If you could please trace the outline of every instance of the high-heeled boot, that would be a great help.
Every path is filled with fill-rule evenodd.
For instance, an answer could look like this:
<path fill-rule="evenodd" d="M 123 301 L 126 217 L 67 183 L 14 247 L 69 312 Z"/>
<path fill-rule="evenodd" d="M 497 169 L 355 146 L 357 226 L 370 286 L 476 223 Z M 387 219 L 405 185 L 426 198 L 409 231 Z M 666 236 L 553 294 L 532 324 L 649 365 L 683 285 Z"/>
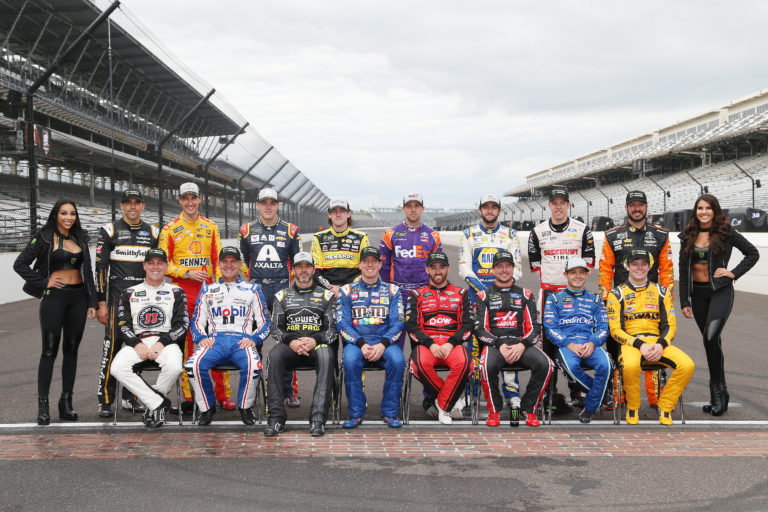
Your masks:
<path fill-rule="evenodd" d="M 718 382 L 714 383 L 710 383 L 711 394 L 712 398 L 711 405 L 711 411 L 710 411 L 713 416 L 718 416 L 722 415 L 725 411 L 723 390 L 722 385 Z"/>
<path fill-rule="evenodd" d="M 38 396 L 38 412 L 37 421 L 38 425 L 49 425 L 50 423 L 49 403 L 48 396 Z"/>
<path fill-rule="evenodd" d="M 723 394 L 723 398 L 724 412 L 728 410 L 729 400 L 729 395 L 726 384 L 721 384 L 721 386 Z"/>
<path fill-rule="evenodd" d="M 70 421 L 78 421 L 78 416 L 76 412 L 74 412 L 72 404 L 72 392 L 62 392 L 59 402 L 58 401 L 59 415 L 60 419 Z"/>

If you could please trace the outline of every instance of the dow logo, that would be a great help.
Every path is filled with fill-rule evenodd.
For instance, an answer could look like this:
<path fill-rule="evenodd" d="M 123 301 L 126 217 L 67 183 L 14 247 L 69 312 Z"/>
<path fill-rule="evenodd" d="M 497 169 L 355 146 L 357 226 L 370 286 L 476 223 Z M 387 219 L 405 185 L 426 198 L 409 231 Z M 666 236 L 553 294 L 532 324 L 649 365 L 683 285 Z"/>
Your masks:
<path fill-rule="evenodd" d="M 147 306 L 141 310 L 137 316 L 138 326 L 144 329 L 148 329 L 162 326 L 165 322 L 166 316 L 164 311 L 159 306 Z"/>

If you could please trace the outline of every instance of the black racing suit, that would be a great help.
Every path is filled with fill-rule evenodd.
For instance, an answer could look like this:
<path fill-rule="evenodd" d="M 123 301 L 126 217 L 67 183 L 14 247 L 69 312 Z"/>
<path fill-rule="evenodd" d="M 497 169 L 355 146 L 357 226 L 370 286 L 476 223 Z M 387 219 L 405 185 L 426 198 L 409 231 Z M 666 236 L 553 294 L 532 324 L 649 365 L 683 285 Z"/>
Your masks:
<path fill-rule="evenodd" d="M 304 289 L 293 285 L 276 293 L 273 305 L 270 332 L 277 345 L 270 351 L 267 361 L 268 391 L 267 396 L 269 422 L 285 423 L 286 413 L 284 405 L 284 382 L 286 373 L 299 366 L 315 366 L 317 377 L 309 418 L 310 422 L 316 421 L 325 422 L 332 390 L 338 344 L 338 336 L 333 311 L 336 304 L 333 293 L 317 285 Z M 316 343 L 315 349 L 308 355 L 300 355 L 290 348 L 289 343 L 302 337 L 312 337 Z"/>
<path fill-rule="evenodd" d="M 95 264 L 97 301 L 107 301 L 108 315 L 104 338 L 97 396 L 101 405 L 114 403 L 115 380 L 109 371 L 114 357 L 122 346 L 122 341 L 117 334 L 117 309 L 120 296 L 128 288 L 142 282 L 146 276 L 143 266 L 145 252 L 150 248 L 158 247 L 159 229 L 145 222 L 135 225 L 128 224 L 124 217 L 115 222 L 107 224 L 100 229 L 96 249 L 96 260 Z M 133 395 L 125 388 L 124 397 L 129 398 Z"/>

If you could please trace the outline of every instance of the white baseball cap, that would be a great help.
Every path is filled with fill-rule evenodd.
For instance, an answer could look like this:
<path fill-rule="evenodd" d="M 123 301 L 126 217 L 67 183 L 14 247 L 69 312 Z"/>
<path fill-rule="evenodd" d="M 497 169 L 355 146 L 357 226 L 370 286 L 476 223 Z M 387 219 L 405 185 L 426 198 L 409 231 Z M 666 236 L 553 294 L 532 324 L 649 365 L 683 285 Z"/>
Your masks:
<path fill-rule="evenodd" d="M 259 191 L 257 202 L 263 201 L 267 199 L 274 199 L 275 201 L 279 201 L 277 192 L 271 188 L 264 188 Z"/>
<path fill-rule="evenodd" d="M 340 207 L 348 211 L 350 210 L 349 203 L 344 199 L 339 198 L 335 198 L 330 200 L 328 208 L 328 212 L 330 212 L 337 207 Z"/>
<path fill-rule="evenodd" d="M 423 207 L 424 203 L 423 197 L 421 194 L 415 193 L 411 193 L 413 194 L 408 194 L 403 197 L 403 206 L 407 205 L 409 201 L 415 201 L 422 205 Z"/>
<path fill-rule="evenodd" d="M 311 263 L 314 267 L 314 261 L 312 256 L 309 252 L 303 251 L 298 253 L 294 257 L 294 265 L 302 262 Z"/>
<path fill-rule="evenodd" d="M 491 202 L 489 203 L 494 203 L 501 207 L 501 203 L 499 197 L 494 194 L 486 194 L 481 197 L 480 204 L 479 206 L 481 207 L 485 204 Z"/>
<path fill-rule="evenodd" d="M 200 196 L 199 188 L 197 184 L 190 182 L 186 182 L 181 185 L 179 189 L 179 197 L 183 196 L 186 194 L 192 194 L 196 196 Z"/>
<path fill-rule="evenodd" d="M 580 257 L 570 257 L 566 262 L 564 271 L 567 272 L 575 268 L 579 268 L 580 267 L 585 269 L 589 272 L 589 267 L 584 259 Z"/>

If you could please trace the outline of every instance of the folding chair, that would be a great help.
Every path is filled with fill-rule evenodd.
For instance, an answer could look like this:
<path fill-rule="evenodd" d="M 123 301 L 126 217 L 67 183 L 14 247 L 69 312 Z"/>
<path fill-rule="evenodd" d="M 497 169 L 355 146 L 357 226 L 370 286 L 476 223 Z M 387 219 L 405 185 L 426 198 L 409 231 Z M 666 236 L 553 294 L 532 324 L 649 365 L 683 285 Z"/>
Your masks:
<path fill-rule="evenodd" d="M 538 418 L 547 425 L 551 425 L 551 407 L 542 407 L 543 404 L 539 404 L 537 411 Z M 477 397 L 472 397 L 472 424 L 477 426 L 479 415 L 479 393 Z M 506 365 L 501 368 L 499 372 L 523 372 L 530 371 L 530 369 L 525 367 L 513 365 Z M 553 386 L 553 379 L 551 377 L 547 386 L 547 392 L 550 397 L 552 396 Z M 480 367 L 474 369 L 477 374 L 476 378 L 479 378 Z M 490 397 L 485 398 L 490 399 Z"/>
<path fill-rule="evenodd" d="M 403 397 L 401 401 L 403 409 L 403 423 L 407 425 L 410 419 L 410 397 L 412 386 L 412 380 L 414 377 L 410 372 L 410 358 L 408 363 L 407 361 L 405 382 L 403 390 Z M 448 373 L 451 368 L 444 366 L 436 366 L 434 370 L 438 373 Z M 470 403 L 470 391 L 465 382 L 464 386 L 466 403 Z"/>
<path fill-rule="evenodd" d="M 610 385 L 616 368 L 616 364 L 610 354 L 607 354 L 611 364 L 611 368 L 609 374 L 609 385 L 606 390 L 606 394 L 611 394 L 611 400 L 613 400 L 613 386 Z M 559 371 L 563 374 L 570 385 L 571 381 L 571 377 L 565 369 L 561 366 L 561 362 L 559 358 L 553 358 L 552 360 L 555 366 L 554 371 Z M 548 414 L 551 422 L 552 411 L 553 393 L 547 392 L 548 404 Z M 614 424 L 618 424 L 616 417 L 616 405 L 614 401 L 612 410 L 614 411 L 613 416 Z M 603 407 L 603 403 L 605 403 L 605 397 L 602 404 L 601 402 L 597 415 L 602 414 Z M 585 369 L 585 371 L 593 371 L 589 370 Z"/>
<path fill-rule="evenodd" d="M 266 417 L 266 387 L 264 377 L 264 371 L 262 371 L 259 376 L 256 398 L 254 405 L 257 413 L 257 423 L 261 425 Z M 239 368 L 233 364 L 220 364 L 213 367 L 212 370 L 223 371 L 239 371 Z M 197 423 L 198 419 L 197 412 L 197 402 L 193 398 L 193 404 L 192 419 L 193 423 Z"/>
<path fill-rule="evenodd" d="M 134 373 L 139 370 L 143 372 L 160 372 L 161 368 L 155 361 L 145 360 L 133 366 Z M 181 397 L 181 374 L 179 374 L 176 384 L 177 396 L 177 403 L 179 406 L 178 424 L 183 426 L 183 421 L 181 407 L 182 398 Z M 114 406 L 113 426 L 117 424 L 118 411 L 120 408 L 120 402 L 116 399 Z M 118 397 L 122 396 L 121 391 L 122 387 L 123 387 L 120 381 L 116 381 L 116 392 L 114 396 Z"/>
<path fill-rule="evenodd" d="M 339 381 L 339 404 L 337 407 L 337 413 L 339 417 L 337 417 L 337 422 L 340 421 L 340 409 L 341 399 L 344 392 L 344 371 L 343 364 L 340 360 L 339 365 L 338 383 Z M 384 371 L 385 369 L 381 367 L 371 365 L 363 366 L 363 379 L 366 371 Z M 400 416 L 404 418 L 403 413 L 404 411 L 403 396 L 402 392 L 399 397 L 399 406 Z M 405 372 L 407 373 L 408 367 L 408 361 L 406 360 Z M 363 390 L 365 388 L 365 380 L 363 380 Z"/>
<path fill-rule="evenodd" d="M 623 384 L 623 365 L 620 357 L 617 366 L 618 372 L 617 387 L 616 394 L 619 398 L 619 402 L 615 404 L 613 414 L 614 424 L 620 424 L 622 415 L 621 410 L 622 408 L 626 409 L 626 402 L 622 400 Z M 658 397 L 661 394 L 662 386 L 665 374 L 665 370 L 669 367 L 657 362 L 642 361 L 641 366 L 641 371 L 659 371 L 659 377 L 656 381 L 656 393 Z M 680 410 L 680 419 L 682 424 L 686 424 L 684 409 L 684 393 L 681 393 L 678 401 L 678 405 Z"/>

